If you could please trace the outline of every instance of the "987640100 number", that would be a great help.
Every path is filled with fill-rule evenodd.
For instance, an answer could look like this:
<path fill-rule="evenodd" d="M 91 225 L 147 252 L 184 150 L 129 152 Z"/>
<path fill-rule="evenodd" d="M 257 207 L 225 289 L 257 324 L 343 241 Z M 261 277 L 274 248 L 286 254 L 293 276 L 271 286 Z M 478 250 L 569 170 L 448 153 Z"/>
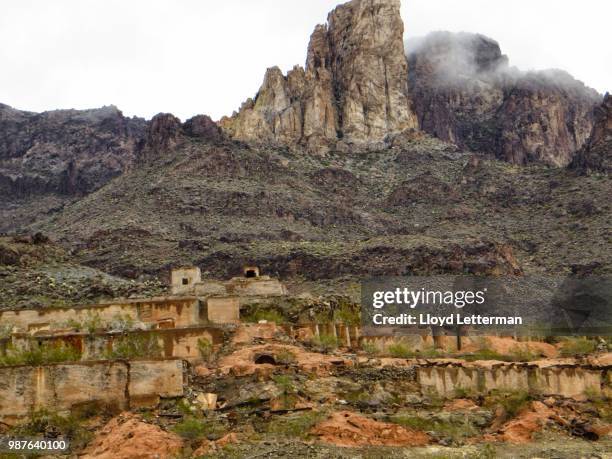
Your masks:
<path fill-rule="evenodd" d="M 46 439 L 34 438 L 14 437 L 0 436 L 0 452 L 64 452 L 68 450 L 69 446 L 68 440 L 60 439 Z"/>

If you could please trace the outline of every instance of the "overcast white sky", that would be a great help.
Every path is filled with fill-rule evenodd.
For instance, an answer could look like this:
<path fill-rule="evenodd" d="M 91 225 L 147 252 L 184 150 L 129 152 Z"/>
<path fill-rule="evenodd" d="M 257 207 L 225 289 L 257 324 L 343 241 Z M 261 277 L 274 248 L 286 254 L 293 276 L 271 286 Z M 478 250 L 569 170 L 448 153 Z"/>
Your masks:
<path fill-rule="evenodd" d="M 159 112 L 171 112 L 183 119 L 205 112 L 216 119 L 237 109 L 243 100 L 256 94 L 267 67 L 277 65 L 286 71 L 296 64 L 303 65 L 309 36 L 315 24 L 325 22 L 328 11 L 341 2 L 334 0 L 0 0 L 0 102 L 25 110 L 40 111 L 58 108 L 89 108 L 115 104 L 126 114 L 149 118 Z M 497 0 L 402 0 L 402 10 L 406 37 L 419 36 L 435 30 L 479 32 L 497 40 L 512 64 L 522 69 L 562 68 L 600 92 L 612 89 L 612 52 L 609 23 L 612 12 L 612 2 L 608 0 Z"/>

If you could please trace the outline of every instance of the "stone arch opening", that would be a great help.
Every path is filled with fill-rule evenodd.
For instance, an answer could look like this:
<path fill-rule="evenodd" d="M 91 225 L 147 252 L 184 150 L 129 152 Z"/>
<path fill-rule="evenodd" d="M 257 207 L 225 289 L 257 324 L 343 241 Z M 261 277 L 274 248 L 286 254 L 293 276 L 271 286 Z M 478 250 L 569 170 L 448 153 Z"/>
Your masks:
<path fill-rule="evenodd" d="M 276 360 L 274 356 L 270 354 L 259 354 L 255 356 L 254 360 L 255 364 L 270 364 L 275 365 L 277 364 Z"/>

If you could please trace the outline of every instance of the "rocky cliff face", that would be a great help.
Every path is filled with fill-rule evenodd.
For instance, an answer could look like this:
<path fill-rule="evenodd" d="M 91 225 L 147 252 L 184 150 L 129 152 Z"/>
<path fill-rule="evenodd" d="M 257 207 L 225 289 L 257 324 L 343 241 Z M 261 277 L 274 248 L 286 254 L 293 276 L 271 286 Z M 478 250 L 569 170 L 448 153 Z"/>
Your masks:
<path fill-rule="evenodd" d="M 606 94 L 602 105 L 595 110 L 594 123 L 593 129 L 590 137 L 587 143 L 578 153 L 570 166 L 583 173 L 593 171 L 607 173 L 612 173 L 612 95 Z"/>
<path fill-rule="evenodd" d="M 308 49 L 305 69 L 297 65 L 285 76 L 278 67 L 269 68 L 256 98 L 245 101 L 238 113 L 221 121 L 221 126 L 232 138 L 244 141 L 306 146 L 313 150 L 325 149 L 341 141 L 345 144 L 363 144 L 382 141 L 388 134 L 417 127 L 416 118 L 410 108 L 407 87 L 407 67 L 402 40 L 403 32 L 399 0 L 354 0 L 338 7 L 328 15 L 328 25 L 318 25 L 312 34 Z"/>
<path fill-rule="evenodd" d="M 0 211 L 4 217 L 0 222 L 0 232 L 18 228 L 54 210 L 59 210 L 67 203 L 99 189 L 112 179 L 133 167 L 136 163 L 158 157 L 170 151 L 190 137 L 213 141 L 221 140 L 222 134 L 218 126 L 206 115 L 197 115 L 183 124 L 170 114 L 160 114 L 148 122 L 143 119 L 126 117 L 114 106 L 88 110 L 59 110 L 41 113 L 24 112 L 0 103 L 0 193 L 3 198 L 0 202 Z"/>
<path fill-rule="evenodd" d="M 214 142 L 219 142 L 224 138 L 221 130 L 211 118 L 206 115 L 198 115 L 188 120 L 184 123 L 181 123 L 180 119 L 169 113 L 159 113 L 148 122 L 144 137 L 137 146 L 136 151 L 137 161 L 147 161 L 162 156 L 167 153 L 174 150 L 189 137 Z"/>
<path fill-rule="evenodd" d="M 431 34 L 420 41 L 408 45 L 409 87 L 421 128 L 438 137 L 474 151 L 493 153 L 498 158 L 518 164 L 536 161 L 556 166 L 566 166 L 571 160 L 573 155 L 587 140 L 593 124 L 593 108 L 600 103 L 600 95 L 562 71 L 522 72 L 508 66 L 508 60 L 495 41 L 480 35 L 439 32 Z"/>
<path fill-rule="evenodd" d="M 135 147 L 142 137 L 147 123 L 141 119 L 124 117 L 116 107 L 112 106 L 89 110 L 59 110 L 41 113 L 25 112 L 0 104 L 0 189 L 4 195 L 21 196 L 38 195 L 51 192 L 66 195 L 85 194 L 101 186 L 113 177 L 124 172 L 134 160 Z"/>

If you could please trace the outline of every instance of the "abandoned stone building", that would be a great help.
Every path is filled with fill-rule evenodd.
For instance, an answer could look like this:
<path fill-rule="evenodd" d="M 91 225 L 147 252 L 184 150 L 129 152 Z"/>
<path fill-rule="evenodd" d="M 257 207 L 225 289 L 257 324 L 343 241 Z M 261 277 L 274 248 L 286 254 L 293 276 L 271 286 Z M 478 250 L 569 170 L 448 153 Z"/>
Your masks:
<path fill-rule="evenodd" d="M 286 295 L 287 291 L 284 285 L 278 280 L 266 275 L 261 275 L 259 267 L 253 266 L 245 266 L 243 269 L 243 276 L 239 277 L 234 277 L 228 281 L 208 280 L 203 280 L 200 269 L 196 267 L 186 267 L 173 270 L 171 276 L 171 294 L 176 295 L 215 296 L 233 295 L 241 297 L 264 296 L 279 296 Z"/>
<path fill-rule="evenodd" d="M 116 300 L 93 305 L 56 308 L 10 310 L 0 311 L 0 323 L 13 325 L 15 332 L 35 334 L 70 328 L 70 324 L 91 322 L 93 319 L 101 324 L 110 324 L 118 317 L 132 321 L 147 329 L 163 329 L 206 326 L 236 323 L 240 321 L 240 307 L 242 303 L 267 297 L 276 297 L 287 293 L 284 285 L 276 279 L 261 275 L 257 267 L 250 266 L 244 268 L 244 277 L 235 277 L 227 281 L 202 280 L 199 268 L 193 267 L 174 269 L 171 273 L 170 296 L 153 298 Z"/>

